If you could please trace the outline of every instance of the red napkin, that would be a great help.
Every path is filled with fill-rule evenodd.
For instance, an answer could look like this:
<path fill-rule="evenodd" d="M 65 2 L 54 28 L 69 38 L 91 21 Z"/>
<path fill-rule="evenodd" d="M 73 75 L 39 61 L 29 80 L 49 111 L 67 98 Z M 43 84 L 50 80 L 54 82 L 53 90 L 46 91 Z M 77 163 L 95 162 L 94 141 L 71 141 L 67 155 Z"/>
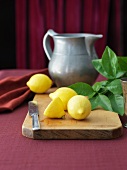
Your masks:
<path fill-rule="evenodd" d="M 37 73 L 41 73 L 45 74 L 49 76 L 48 70 L 47 68 L 40 71 L 36 71 L 23 76 L 13 77 L 8 77 L 1 80 L 0 81 L 0 112 L 9 111 L 15 110 L 14 109 L 25 101 L 31 100 L 34 96 L 35 94 L 29 90 L 29 89 L 26 84 L 26 83 L 32 75 Z"/>

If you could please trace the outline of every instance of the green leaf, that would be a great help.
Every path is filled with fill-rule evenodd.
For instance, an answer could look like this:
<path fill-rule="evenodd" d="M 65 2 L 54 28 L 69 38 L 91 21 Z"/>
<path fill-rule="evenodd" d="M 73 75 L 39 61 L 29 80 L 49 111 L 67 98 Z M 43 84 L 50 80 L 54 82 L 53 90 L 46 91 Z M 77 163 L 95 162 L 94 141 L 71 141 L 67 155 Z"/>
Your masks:
<path fill-rule="evenodd" d="M 126 71 L 122 71 L 119 67 L 116 74 L 116 78 L 120 78 L 125 75 Z"/>
<path fill-rule="evenodd" d="M 119 69 L 118 67 L 117 74 L 117 78 L 121 78 L 123 75 L 124 77 L 127 72 L 127 57 L 118 57 Z"/>
<path fill-rule="evenodd" d="M 112 108 L 109 98 L 107 96 L 100 94 L 96 97 L 96 99 L 95 103 L 98 103 L 98 106 L 100 106 L 104 109 L 106 110 L 113 111 Z"/>
<path fill-rule="evenodd" d="M 127 57 L 117 57 L 118 59 L 118 67 L 116 75 L 116 78 L 120 78 L 125 75 L 125 74 L 127 71 Z"/>
<path fill-rule="evenodd" d="M 109 79 L 113 79 L 115 78 L 106 72 L 105 71 L 102 65 L 102 59 L 95 59 L 91 61 L 93 62 L 92 63 L 94 67 L 100 74 Z"/>
<path fill-rule="evenodd" d="M 102 87 L 100 82 L 96 82 L 92 87 L 94 91 L 98 92 L 101 88 Z"/>
<path fill-rule="evenodd" d="M 114 94 L 122 94 L 122 87 L 120 79 L 116 79 L 114 80 L 106 86 L 106 90 L 107 89 Z"/>
<path fill-rule="evenodd" d="M 105 88 L 106 84 L 109 82 L 107 81 L 103 81 L 99 82 L 96 82 L 92 87 L 94 91 L 99 92 L 100 89 Z"/>
<path fill-rule="evenodd" d="M 73 84 L 68 87 L 76 91 L 78 95 L 82 95 L 87 96 L 90 98 L 94 96 L 95 94 L 95 93 L 91 86 L 88 84 L 82 82 L 78 82 L 78 83 Z"/>
<path fill-rule="evenodd" d="M 127 71 L 127 57 L 118 57 L 118 62 L 120 66 L 121 70 L 126 71 Z"/>
<path fill-rule="evenodd" d="M 96 109 L 98 107 L 98 103 L 96 103 L 96 97 L 94 97 L 90 99 L 92 110 Z"/>
<path fill-rule="evenodd" d="M 113 77 L 114 78 L 116 78 L 117 71 L 119 64 L 118 63 L 118 59 L 115 53 L 108 47 L 105 48 L 107 49 L 105 49 L 103 54 L 102 57 L 102 66 L 107 74 Z"/>
<path fill-rule="evenodd" d="M 121 115 L 122 117 L 124 114 L 124 100 L 123 96 L 117 94 L 117 95 L 112 94 L 112 95 L 109 96 L 109 99 L 111 103 L 114 113 L 115 112 Z"/>

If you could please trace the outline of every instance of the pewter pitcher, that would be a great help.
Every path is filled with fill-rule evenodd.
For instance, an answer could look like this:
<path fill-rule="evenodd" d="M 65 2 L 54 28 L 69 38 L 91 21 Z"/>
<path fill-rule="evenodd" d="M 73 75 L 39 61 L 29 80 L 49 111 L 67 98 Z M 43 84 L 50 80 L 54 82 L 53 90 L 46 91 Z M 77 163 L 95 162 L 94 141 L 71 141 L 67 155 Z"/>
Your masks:
<path fill-rule="evenodd" d="M 57 86 L 57 87 L 68 86 L 74 83 L 79 82 L 84 82 L 89 84 L 92 85 L 96 79 L 98 75 L 97 71 L 95 69 L 92 64 L 92 59 L 97 59 L 98 57 L 95 50 L 94 46 L 94 42 L 100 38 L 102 38 L 101 34 L 97 35 L 93 34 L 85 34 L 81 33 L 69 34 L 70 33 L 64 34 L 59 34 L 50 29 L 51 30 L 48 30 L 43 39 L 43 44 L 44 50 L 49 60 L 49 66 L 48 64 L 49 73 L 51 77 Z M 52 37 L 54 42 L 54 46 L 53 51 L 52 51 L 50 43 L 50 38 Z"/>

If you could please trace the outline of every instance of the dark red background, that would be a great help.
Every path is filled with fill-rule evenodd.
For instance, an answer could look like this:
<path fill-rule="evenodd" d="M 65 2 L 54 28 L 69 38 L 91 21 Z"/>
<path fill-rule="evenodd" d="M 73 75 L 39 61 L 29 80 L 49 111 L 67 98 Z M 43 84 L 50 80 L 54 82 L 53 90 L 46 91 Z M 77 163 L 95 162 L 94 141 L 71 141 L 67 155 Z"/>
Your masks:
<path fill-rule="evenodd" d="M 47 67 L 48 62 L 47 58 L 44 53 L 42 45 L 42 40 L 44 35 L 50 27 L 59 33 L 69 33 L 77 32 L 102 33 L 104 37 L 96 43 L 96 49 L 100 58 L 102 55 L 102 53 L 106 45 L 107 45 L 116 52 L 117 55 L 126 55 L 126 22 L 127 18 L 126 11 L 126 0 L 26 0 L 0 0 L 0 24 L 1 22 L 0 31 L 0 58 L 1 60 L 0 65 L 0 69 L 13 68 L 31 68 L 35 69 Z"/>

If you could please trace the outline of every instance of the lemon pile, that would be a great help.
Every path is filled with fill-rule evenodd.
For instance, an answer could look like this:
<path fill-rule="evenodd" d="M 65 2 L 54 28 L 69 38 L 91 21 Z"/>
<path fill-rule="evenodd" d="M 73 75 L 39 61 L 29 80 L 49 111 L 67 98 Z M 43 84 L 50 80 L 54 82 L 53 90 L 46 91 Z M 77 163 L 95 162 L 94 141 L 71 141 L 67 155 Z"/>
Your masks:
<path fill-rule="evenodd" d="M 62 118 L 66 113 L 65 111 L 67 110 L 70 116 L 75 119 L 77 120 L 81 120 L 84 119 L 90 114 L 91 110 L 91 104 L 89 100 L 86 96 L 79 95 L 72 89 L 68 87 L 60 87 L 54 92 L 49 94 L 49 96 L 52 100 L 51 103 L 49 103 L 48 107 L 45 109 L 44 114 L 46 116 L 50 118 Z"/>
<path fill-rule="evenodd" d="M 44 113 L 44 115 L 50 118 L 52 117 L 53 118 L 61 118 L 67 113 L 65 112 L 67 109 L 67 104 L 70 98 L 78 94 L 73 90 L 71 88 L 65 87 L 61 87 L 59 88 L 54 92 L 49 94 L 49 96 L 52 100 L 51 102 L 45 110 Z"/>
<path fill-rule="evenodd" d="M 79 95 L 72 89 L 68 87 L 61 87 L 56 90 L 56 91 L 49 94 L 49 96 L 52 100 L 46 108 L 43 114 L 49 118 L 61 118 L 65 116 L 67 110 L 72 119 L 73 118 L 79 120 L 85 119 L 90 113 L 91 111 L 91 104 L 89 100 L 86 96 Z M 32 92 L 39 93 L 44 93 L 51 87 L 53 83 L 52 81 L 47 75 L 43 74 L 34 74 L 28 81 L 26 84 Z"/>

